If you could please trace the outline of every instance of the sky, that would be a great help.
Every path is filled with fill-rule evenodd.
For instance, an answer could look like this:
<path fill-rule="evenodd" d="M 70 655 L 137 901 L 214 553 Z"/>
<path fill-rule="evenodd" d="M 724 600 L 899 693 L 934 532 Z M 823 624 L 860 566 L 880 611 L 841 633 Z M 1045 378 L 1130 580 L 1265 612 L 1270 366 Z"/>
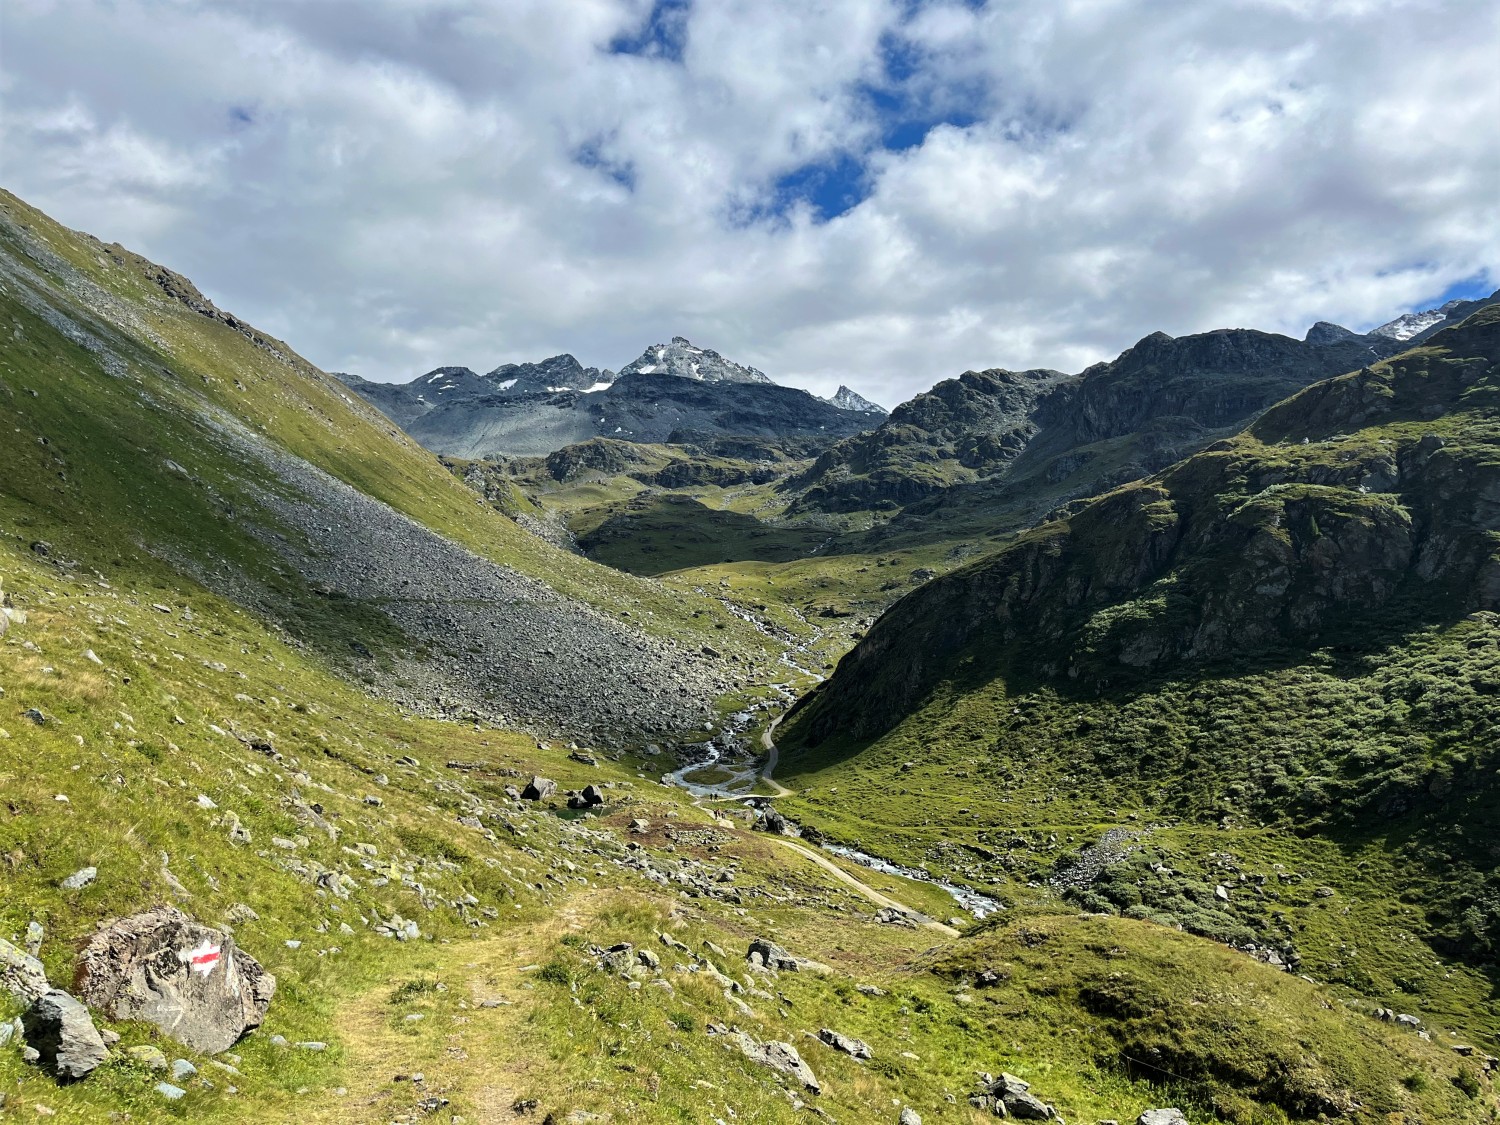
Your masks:
<path fill-rule="evenodd" d="M 490 368 L 570 351 L 587 365 L 617 368 L 675 334 L 824 395 L 843 383 L 889 406 L 965 369 L 1051 367 L 1076 372 L 1151 333 L 1250 327 L 1299 335 L 1320 318 L 1364 330 L 1407 311 L 1500 288 L 1500 7 L 1491 0 L 185 0 L 5 0 L 0 19 L 0 184 L 69 225 L 117 241 L 189 276 L 221 306 L 283 339 L 322 368 L 402 382 L 440 364 Z"/>

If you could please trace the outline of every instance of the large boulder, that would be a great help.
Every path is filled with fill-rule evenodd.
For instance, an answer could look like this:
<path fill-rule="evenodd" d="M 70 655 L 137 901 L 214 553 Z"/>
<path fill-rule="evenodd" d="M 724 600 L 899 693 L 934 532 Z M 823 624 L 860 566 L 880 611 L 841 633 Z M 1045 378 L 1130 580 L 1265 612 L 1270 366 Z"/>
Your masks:
<path fill-rule="evenodd" d="M 50 986 L 40 961 L 4 939 L 0 939 L 0 988 L 8 992 L 22 1005 L 29 1006 L 35 1003 L 50 990 Z"/>
<path fill-rule="evenodd" d="M 803 960 L 791 954 L 779 945 L 764 938 L 756 938 L 751 942 L 747 951 L 746 960 L 766 968 L 778 970 L 798 971 L 803 966 Z"/>
<path fill-rule="evenodd" d="M 97 932 L 79 958 L 78 989 L 85 1002 L 117 1019 L 137 1019 L 154 1023 L 175 1040 L 207 1054 L 221 1052 L 261 1024 L 275 989 L 276 979 L 237 946 L 230 934 L 198 923 L 174 907 L 161 907 L 114 922 Z"/>
<path fill-rule="evenodd" d="M 521 792 L 522 799 L 534 801 L 544 800 L 553 796 L 557 790 L 557 783 L 553 780 L 538 776 L 534 776 Z"/>
<path fill-rule="evenodd" d="M 41 1064 L 62 1082 L 71 1082 L 84 1078 L 106 1059 L 107 1049 L 86 1008 L 66 992 L 54 988 L 45 993 L 23 1016 L 27 1044 L 39 1052 Z"/>
<path fill-rule="evenodd" d="M 787 1074 L 802 1084 L 806 1089 L 815 1094 L 820 1093 L 820 1084 L 810 1068 L 791 1044 L 781 1041 L 768 1041 L 761 1044 L 757 1052 L 752 1057 L 763 1065 Z"/>

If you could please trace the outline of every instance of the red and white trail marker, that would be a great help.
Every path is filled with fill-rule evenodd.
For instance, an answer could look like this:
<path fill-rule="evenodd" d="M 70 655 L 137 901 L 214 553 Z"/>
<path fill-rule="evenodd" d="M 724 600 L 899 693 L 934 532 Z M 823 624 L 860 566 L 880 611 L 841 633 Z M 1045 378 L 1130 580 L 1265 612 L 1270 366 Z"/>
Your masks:
<path fill-rule="evenodd" d="M 190 969 L 206 977 L 214 970 L 220 959 L 221 947 L 206 940 L 191 950 L 185 950 L 178 953 L 179 960 L 189 965 Z"/>

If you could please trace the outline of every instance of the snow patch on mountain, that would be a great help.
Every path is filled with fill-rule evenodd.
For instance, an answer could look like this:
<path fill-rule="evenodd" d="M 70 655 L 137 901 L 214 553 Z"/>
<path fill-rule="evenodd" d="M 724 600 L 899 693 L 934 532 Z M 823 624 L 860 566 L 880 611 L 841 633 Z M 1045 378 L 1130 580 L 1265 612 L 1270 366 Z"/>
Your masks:
<path fill-rule="evenodd" d="M 822 400 L 840 409 L 863 413 L 878 414 L 884 415 L 888 413 L 884 408 L 854 391 L 845 385 L 840 385 L 836 394 Z"/>
<path fill-rule="evenodd" d="M 620 376 L 632 374 L 666 374 L 708 383 L 743 383 L 772 384 L 772 380 L 758 369 L 736 363 L 709 349 L 697 347 L 684 337 L 674 336 L 670 343 L 651 346 L 636 360 L 619 371 Z"/>
<path fill-rule="evenodd" d="M 1407 313 L 1370 331 L 1369 335 L 1383 337 L 1399 341 L 1404 341 L 1412 338 L 1444 320 L 1456 308 L 1465 302 L 1453 300 L 1437 308 Z"/>

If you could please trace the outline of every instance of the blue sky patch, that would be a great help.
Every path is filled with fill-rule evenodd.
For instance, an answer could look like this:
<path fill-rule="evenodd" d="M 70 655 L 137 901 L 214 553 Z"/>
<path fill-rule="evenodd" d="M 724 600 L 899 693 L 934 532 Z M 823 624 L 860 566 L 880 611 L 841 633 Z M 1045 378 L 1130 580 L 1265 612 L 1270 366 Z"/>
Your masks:
<path fill-rule="evenodd" d="M 890 151 L 905 151 L 919 146 L 933 128 L 944 124 L 964 128 L 978 123 L 986 95 L 982 89 L 932 85 L 921 82 L 923 58 L 916 45 L 898 35 L 886 34 L 878 45 L 884 78 L 877 84 L 862 84 L 859 90 L 879 125 L 881 146 Z"/>
<path fill-rule="evenodd" d="M 635 31 L 618 35 L 608 45 L 608 53 L 665 59 L 674 62 L 681 62 L 686 39 L 688 17 L 691 9 L 691 0 L 654 0 L 651 11 L 643 25 Z"/>
<path fill-rule="evenodd" d="M 856 157 L 847 153 L 840 153 L 821 161 L 803 165 L 779 177 L 773 185 L 774 197 L 772 213 L 785 214 L 797 201 L 807 202 L 818 220 L 824 222 L 850 211 L 867 197 L 871 189 L 870 179 L 864 166 Z"/>
<path fill-rule="evenodd" d="M 605 140 L 597 138 L 579 147 L 573 154 L 574 161 L 581 166 L 598 171 L 630 192 L 634 192 L 636 185 L 636 173 L 634 165 L 628 161 L 620 161 L 609 156 L 604 150 Z"/>
<path fill-rule="evenodd" d="M 1453 283 L 1437 298 L 1435 304 L 1440 305 L 1452 300 L 1476 300 L 1490 296 L 1496 290 L 1496 283 L 1485 273 L 1481 272 Z"/>

